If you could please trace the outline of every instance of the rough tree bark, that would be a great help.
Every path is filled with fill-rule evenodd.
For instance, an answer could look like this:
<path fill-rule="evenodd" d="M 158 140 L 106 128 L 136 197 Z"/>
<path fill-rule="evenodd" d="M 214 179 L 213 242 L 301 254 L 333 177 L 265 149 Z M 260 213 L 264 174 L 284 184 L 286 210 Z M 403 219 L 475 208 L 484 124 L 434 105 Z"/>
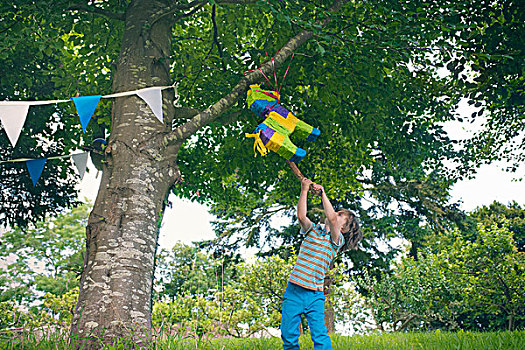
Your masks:
<path fill-rule="evenodd" d="M 86 249 L 84 267 L 81 278 L 79 296 L 70 331 L 71 340 L 77 348 L 90 349 L 100 348 L 100 342 L 111 343 L 123 338 L 139 346 L 148 342 L 151 336 L 151 288 L 157 242 L 158 228 L 163 212 L 163 205 L 171 187 L 180 176 L 176 164 L 178 150 L 184 141 L 198 130 L 218 117 L 244 96 L 249 84 L 262 79 L 262 72 L 256 71 L 245 77 L 226 95 L 208 109 L 200 111 L 183 125 L 172 131 L 170 127 L 172 119 L 179 117 L 172 103 L 173 97 L 171 90 L 164 91 L 164 124 L 159 123 L 147 105 L 137 95 L 115 99 L 113 103 L 111 133 L 106 151 L 106 162 L 98 194 L 86 228 Z M 115 92 L 170 84 L 169 65 L 166 59 L 170 54 L 173 14 L 173 10 L 190 10 L 203 6 L 206 1 L 180 4 L 176 2 L 169 6 L 162 2 L 146 0 L 133 0 L 129 5 L 124 16 L 125 28 L 113 86 Z M 273 64 L 269 62 L 260 68 L 266 75 L 286 60 L 293 51 L 312 37 L 312 32 L 303 30 L 288 41 L 274 57 Z M 244 3 L 249 1 L 235 1 L 229 0 L 225 3 Z M 181 110 L 181 118 L 187 119 L 187 115 Z"/>
<path fill-rule="evenodd" d="M 135 343 L 148 342 L 151 325 L 151 311 L 150 300 L 154 258 L 156 252 L 158 224 L 166 194 L 177 177 L 176 158 L 181 142 L 176 142 L 156 154 L 146 147 L 150 140 L 164 136 L 168 127 L 156 120 L 149 108 L 138 96 L 114 99 L 111 132 L 106 153 L 106 164 L 101 181 L 100 188 L 87 225 L 85 263 L 80 283 L 81 287 L 71 329 L 72 338 L 78 346 L 82 345 L 88 348 L 96 348 L 99 340 L 106 342 L 133 334 Z M 149 1 L 133 1 L 126 13 L 124 34 L 113 87 L 114 91 L 127 91 L 148 86 L 168 85 L 170 81 L 168 63 L 160 59 L 169 55 L 171 43 L 171 25 L 165 17 L 148 28 L 149 21 L 157 10 Z M 164 114 L 170 119 L 174 114 L 172 100 L 165 91 Z"/>

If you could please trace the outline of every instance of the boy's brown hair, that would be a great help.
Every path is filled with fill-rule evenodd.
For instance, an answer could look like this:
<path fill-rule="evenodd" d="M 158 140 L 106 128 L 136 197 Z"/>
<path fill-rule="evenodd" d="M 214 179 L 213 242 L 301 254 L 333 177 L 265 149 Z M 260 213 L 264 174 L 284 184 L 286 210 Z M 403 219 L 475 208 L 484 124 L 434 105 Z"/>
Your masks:
<path fill-rule="evenodd" d="M 340 251 L 353 250 L 357 249 L 357 245 L 363 238 L 363 234 L 356 216 L 355 213 L 347 209 L 342 208 L 336 211 L 341 212 L 347 217 L 347 223 L 342 227 L 342 232 L 345 242 Z"/>

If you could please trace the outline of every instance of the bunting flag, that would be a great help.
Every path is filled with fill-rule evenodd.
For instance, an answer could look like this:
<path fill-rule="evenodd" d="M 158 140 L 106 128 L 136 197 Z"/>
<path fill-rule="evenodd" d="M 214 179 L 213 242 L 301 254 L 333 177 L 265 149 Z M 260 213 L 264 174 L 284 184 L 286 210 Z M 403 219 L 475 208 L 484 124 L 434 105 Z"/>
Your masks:
<path fill-rule="evenodd" d="M 71 97 L 74 103 L 77 110 L 82 127 L 84 133 L 86 130 L 86 128 L 91 118 L 94 113 L 97 106 L 102 95 L 93 95 L 91 96 L 83 96 Z"/>
<path fill-rule="evenodd" d="M 153 87 L 151 88 L 147 88 L 137 91 L 136 93 L 139 97 L 143 99 L 150 108 L 158 120 L 163 124 L 163 116 L 162 105 L 163 107 L 162 98 L 162 89 L 157 87 Z"/>
<path fill-rule="evenodd" d="M 80 176 L 81 181 L 82 180 L 84 176 L 86 170 L 88 157 L 88 153 L 87 152 L 83 153 L 75 154 L 71 156 L 72 160 L 78 171 Z"/>
<path fill-rule="evenodd" d="M 34 186 L 36 186 L 36 184 L 41 175 L 45 165 L 47 158 L 39 158 L 41 159 L 37 159 L 27 160 L 26 163 L 30 176 Z"/>
<path fill-rule="evenodd" d="M 29 104 L 25 103 L 20 104 L 2 105 L 0 107 L 0 120 L 9 139 L 13 147 L 15 147 L 24 124 L 28 113 L 29 108 Z"/>

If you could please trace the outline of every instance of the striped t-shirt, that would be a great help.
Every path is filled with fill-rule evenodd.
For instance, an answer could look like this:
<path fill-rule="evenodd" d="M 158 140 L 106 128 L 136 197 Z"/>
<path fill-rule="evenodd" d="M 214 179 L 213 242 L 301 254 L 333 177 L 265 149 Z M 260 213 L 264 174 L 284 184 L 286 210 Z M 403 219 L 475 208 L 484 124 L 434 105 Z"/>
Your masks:
<path fill-rule="evenodd" d="M 311 228 L 306 231 L 307 235 L 301 245 L 298 257 L 296 263 L 288 281 L 310 290 L 323 291 L 324 279 L 331 262 L 336 255 L 338 250 L 344 245 L 344 238 L 342 234 L 339 235 L 339 242 L 333 242 L 331 238 L 330 233 L 326 231 L 326 228 L 318 224 L 316 225 L 312 224 Z M 300 233 L 306 233 L 302 229 Z"/>

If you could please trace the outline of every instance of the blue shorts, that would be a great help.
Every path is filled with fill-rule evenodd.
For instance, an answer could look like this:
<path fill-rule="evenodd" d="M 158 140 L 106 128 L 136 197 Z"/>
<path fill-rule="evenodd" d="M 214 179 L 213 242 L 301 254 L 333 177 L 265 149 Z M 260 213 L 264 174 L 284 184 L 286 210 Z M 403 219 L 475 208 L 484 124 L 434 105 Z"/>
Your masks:
<path fill-rule="evenodd" d="M 325 325 L 325 297 L 323 291 L 315 291 L 307 289 L 293 283 L 288 282 L 286 290 L 283 297 L 281 325 L 281 335 L 283 342 L 283 349 L 287 350 L 292 349 L 300 349 L 298 340 L 300 335 L 300 327 L 301 314 L 305 315 L 310 329 L 311 335 L 315 350 L 325 350 L 332 349 L 331 340 L 327 333 L 327 329 Z"/>

